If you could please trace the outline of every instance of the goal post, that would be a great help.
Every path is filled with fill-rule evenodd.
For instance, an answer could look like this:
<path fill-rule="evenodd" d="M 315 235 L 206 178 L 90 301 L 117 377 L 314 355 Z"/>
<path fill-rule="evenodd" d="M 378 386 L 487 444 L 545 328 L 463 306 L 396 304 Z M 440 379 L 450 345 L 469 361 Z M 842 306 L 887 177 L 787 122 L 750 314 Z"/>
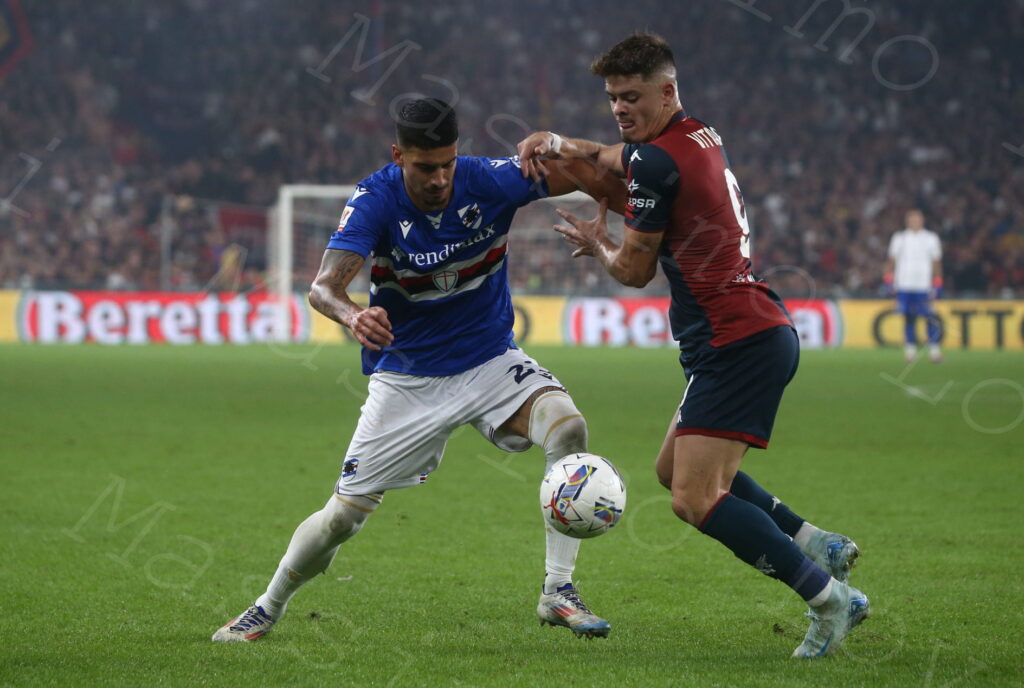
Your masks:
<path fill-rule="evenodd" d="M 311 221 L 314 225 L 327 218 L 314 211 L 313 217 L 308 217 L 304 207 L 296 208 L 296 203 L 308 199 L 326 201 L 323 205 L 335 205 L 337 210 L 334 221 L 340 217 L 341 209 L 354 190 L 355 185 L 335 185 L 294 184 L 281 186 L 268 223 L 268 275 L 278 308 L 279 326 L 278 331 L 282 341 L 290 341 L 291 324 L 289 303 L 295 293 L 302 290 L 295 285 L 295 239 L 304 240 L 306 236 L 297 236 L 296 220 L 306 225 Z M 323 244 L 337 226 L 329 223 L 320 226 L 326 233 Z"/>

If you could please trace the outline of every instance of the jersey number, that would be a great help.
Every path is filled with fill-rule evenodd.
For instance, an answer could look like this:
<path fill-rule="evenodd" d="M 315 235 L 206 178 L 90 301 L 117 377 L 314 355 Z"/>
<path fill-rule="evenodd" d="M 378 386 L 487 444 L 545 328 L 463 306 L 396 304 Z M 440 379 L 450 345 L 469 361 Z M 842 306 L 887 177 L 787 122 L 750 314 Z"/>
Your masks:
<path fill-rule="evenodd" d="M 517 384 L 521 384 L 525 378 L 537 372 L 542 377 L 550 380 L 554 377 L 546 370 L 541 368 L 536 369 L 519 364 L 515 364 L 508 369 L 507 373 L 510 373 L 514 371 L 514 379 Z"/>
<path fill-rule="evenodd" d="M 729 168 L 725 168 L 724 173 L 726 184 L 736 219 L 742 230 L 740 242 L 740 253 L 745 258 L 750 258 L 750 231 L 744 203 L 738 183 L 733 173 Z"/>

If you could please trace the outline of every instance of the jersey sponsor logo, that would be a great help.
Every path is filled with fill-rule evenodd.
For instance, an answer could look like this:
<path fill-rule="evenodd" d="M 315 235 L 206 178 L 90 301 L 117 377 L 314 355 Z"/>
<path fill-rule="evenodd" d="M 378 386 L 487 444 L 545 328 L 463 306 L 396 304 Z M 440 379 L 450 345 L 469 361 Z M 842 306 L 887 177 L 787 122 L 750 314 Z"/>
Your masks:
<path fill-rule="evenodd" d="M 446 293 L 451 291 L 456 285 L 458 281 L 458 273 L 452 270 L 445 270 L 433 274 L 432 279 L 435 286 L 441 291 Z"/>
<path fill-rule="evenodd" d="M 458 210 L 458 214 L 465 226 L 470 229 L 478 229 L 482 221 L 481 213 L 478 204 L 474 203 Z"/>
<path fill-rule="evenodd" d="M 350 206 L 346 206 L 344 209 L 339 221 L 338 227 L 338 231 L 343 230 L 349 218 L 355 209 L 354 207 Z"/>
<path fill-rule="evenodd" d="M 402 232 L 403 238 L 407 238 L 410 231 L 413 225 L 413 221 L 402 220 L 398 222 Z"/>
<path fill-rule="evenodd" d="M 654 208 L 656 204 L 656 200 L 652 198 L 640 198 L 630 197 L 627 204 L 630 208 L 637 209 Z"/>
<path fill-rule="evenodd" d="M 416 252 L 408 253 L 402 252 L 403 257 L 418 267 L 428 267 L 447 260 L 450 256 L 464 248 L 477 244 L 495 235 L 494 224 L 484 228 L 472 237 L 460 242 L 444 244 L 441 249 L 436 251 Z M 395 257 L 395 249 L 391 253 Z M 402 259 L 396 257 L 396 261 Z"/>
<path fill-rule="evenodd" d="M 717 146 L 722 146 L 722 140 L 719 134 L 711 127 L 705 127 L 701 129 L 687 134 L 687 137 L 699 144 L 703 148 L 709 148 Z"/>
<path fill-rule="evenodd" d="M 438 268 L 435 273 L 413 269 L 396 267 L 387 257 L 375 257 L 370 277 L 370 294 L 375 294 L 384 289 L 393 289 L 407 300 L 415 302 L 432 300 L 448 297 L 478 288 L 490 277 L 502 269 L 507 249 L 507 236 L 502 235 L 476 255 L 464 260 L 451 262 Z"/>
<path fill-rule="evenodd" d="M 639 188 L 639 184 L 635 180 L 631 179 L 627 186 L 627 190 L 630 194 Z"/>
<path fill-rule="evenodd" d="M 353 202 L 361 196 L 365 194 L 370 193 L 370 190 L 362 186 L 357 186 L 355 190 L 349 200 L 349 203 Z"/>

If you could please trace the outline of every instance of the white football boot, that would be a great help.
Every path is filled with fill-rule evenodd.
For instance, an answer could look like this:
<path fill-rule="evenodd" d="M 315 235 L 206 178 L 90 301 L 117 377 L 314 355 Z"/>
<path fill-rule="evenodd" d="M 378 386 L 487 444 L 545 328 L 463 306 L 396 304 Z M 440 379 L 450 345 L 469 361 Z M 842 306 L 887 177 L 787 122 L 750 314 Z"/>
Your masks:
<path fill-rule="evenodd" d="M 555 593 L 547 594 L 542 591 L 537 609 L 540 625 L 563 626 L 568 628 L 578 637 L 592 638 L 597 637 L 607 637 L 611 629 L 609 622 L 595 615 L 582 600 L 571 582 L 557 588 Z"/>
<path fill-rule="evenodd" d="M 812 561 L 838 581 L 847 582 L 852 568 L 856 565 L 860 552 L 855 542 L 845 535 L 826 531 L 818 531 L 810 539 L 804 552 Z"/>
<path fill-rule="evenodd" d="M 812 620 L 802 644 L 793 652 L 793 657 L 810 659 L 826 656 L 833 653 L 839 646 L 851 630 L 869 616 L 870 612 L 869 600 L 862 592 L 844 583 L 836 581 L 833 585 L 828 601 L 824 604 L 811 610 L 807 615 Z"/>
<path fill-rule="evenodd" d="M 259 639 L 270 631 L 276 621 L 265 612 L 262 607 L 254 604 L 239 616 L 216 631 L 211 640 L 217 642 L 250 642 Z"/>

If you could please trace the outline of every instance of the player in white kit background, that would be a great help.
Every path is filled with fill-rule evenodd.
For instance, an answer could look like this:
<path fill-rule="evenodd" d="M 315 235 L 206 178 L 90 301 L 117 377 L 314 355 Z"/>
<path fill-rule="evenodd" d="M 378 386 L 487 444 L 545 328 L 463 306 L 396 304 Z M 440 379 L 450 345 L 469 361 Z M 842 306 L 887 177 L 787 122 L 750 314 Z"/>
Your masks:
<path fill-rule="evenodd" d="M 932 309 L 932 299 L 941 295 L 942 284 L 941 245 L 938 235 L 924 227 L 924 216 L 920 210 L 912 209 L 905 216 L 906 228 L 895 233 L 890 241 L 885 272 L 885 283 L 895 290 L 898 310 L 905 316 L 905 357 L 908 362 L 915 360 L 918 348 L 916 325 L 918 315 L 926 319 L 930 361 L 937 363 L 942 361 L 940 345 L 941 333 L 938 321 Z"/>
<path fill-rule="evenodd" d="M 247 610 L 214 633 L 213 641 L 252 641 L 264 635 L 283 617 L 289 600 L 301 586 L 328 568 L 342 543 L 355 535 L 380 504 L 385 491 L 422 484 L 440 463 L 449 435 L 460 426 L 471 425 L 502 450 L 517 452 L 536 444 L 545 452 L 547 467 L 566 454 L 587 451 L 587 425 L 562 383 L 515 345 L 512 332 L 514 316 L 507 275 L 508 233 L 516 209 L 546 195 L 557 196 L 581 189 L 622 212 L 627 198 L 624 183 L 589 163 L 552 166 L 543 183 L 522 178 L 518 158 L 459 157 L 457 115 L 447 103 L 429 98 L 407 102 L 399 112 L 391 163 L 359 183 L 345 206 L 310 292 L 310 303 L 320 312 L 348 328 L 362 345 L 362 372 L 370 376 L 367 399 L 342 464 L 341 474 L 325 506 L 299 525 L 267 589 Z M 537 611 L 542 623 L 568 627 L 578 636 L 607 637 L 611 624 L 591 612 L 571 581 L 580 541 L 547 528 L 545 575 Z M 347 295 L 347 287 L 367 259 L 372 262 L 369 308 L 361 308 Z"/>

